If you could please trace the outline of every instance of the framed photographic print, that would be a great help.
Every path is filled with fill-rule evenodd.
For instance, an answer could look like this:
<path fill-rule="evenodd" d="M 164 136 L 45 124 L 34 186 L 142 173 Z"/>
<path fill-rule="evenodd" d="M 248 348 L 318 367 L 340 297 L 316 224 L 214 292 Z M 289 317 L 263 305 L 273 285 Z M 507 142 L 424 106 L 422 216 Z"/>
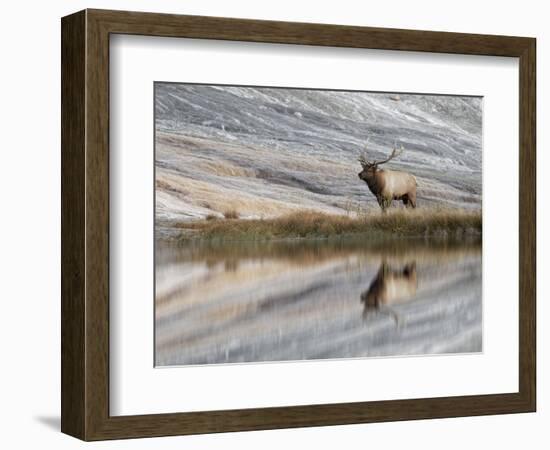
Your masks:
<path fill-rule="evenodd" d="M 94 440 L 496 414 L 534 411 L 536 403 L 535 224 L 535 39 L 527 38 L 97 10 L 87 10 L 62 18 L 62 431 L 85 440 Z"/>

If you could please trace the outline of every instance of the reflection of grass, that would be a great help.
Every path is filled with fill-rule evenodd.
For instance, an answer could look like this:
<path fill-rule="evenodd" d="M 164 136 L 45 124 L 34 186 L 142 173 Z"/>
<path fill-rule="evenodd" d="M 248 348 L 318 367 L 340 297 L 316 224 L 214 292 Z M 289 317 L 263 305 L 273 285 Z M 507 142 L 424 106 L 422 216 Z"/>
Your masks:
<path fill-rule="evenodd" d="M 181 230 L 180 240 L 196 239 L 237 240 L 253 240 L 291 238 L 325 238 L 333 236 L 361 235 L 367 238 L 378 238 L 386 236 L 436 236 L 440 237 L 481 234 L 482 225 L 481 211 L 448 210 L 438 209 L 418 209 L 416 210 L 394 210 L 386 214 L 376 213 L 355 217 L 325 214 L 317 212 L 304 211 L 269 219 L 236 219 L 228 221 L 202 221 L 181 223 L 176 226 Z"/>
<path fill-rule="evenodd" d="M 336 237 L 324 239 L 282 239 L 260 240 L 201 240 L 185 241 L 180 245 L 174 246 L 173 242 L 162 242 L 158 244 L 158 263 L 163 264 L 163 258 L 169 257 L 173 262 L 206 261 L 217 263 L 233 258 L 238 260 L 263 258 L 276 259 L 282 259 L 300 264 L 345 256 L 355 253 L 365 254 L 378 259 L 382 258 L 420 261 L 424 259 L 443 258 L 455 258 L 460 254 L 468 255 L 479 252 L 481 248 L 481 235 L 476 235 L 445 238 L 414 238 L 394 239 L 390 237 L 386 239 L 365 239 L 360 235 L 354 235 L 347 237 Z"/>

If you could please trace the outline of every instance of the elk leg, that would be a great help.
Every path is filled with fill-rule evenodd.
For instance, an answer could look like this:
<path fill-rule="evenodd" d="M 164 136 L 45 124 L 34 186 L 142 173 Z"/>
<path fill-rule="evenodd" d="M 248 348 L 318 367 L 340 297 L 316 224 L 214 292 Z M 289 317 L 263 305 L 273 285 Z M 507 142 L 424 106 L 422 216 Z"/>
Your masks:
<path fill-rule="evenodd" d="M 383 213 L 384 211 L 385 213 L 385 199 L 383 197 L 379 196 L 378 195 L 377 200 L 379 205 Z"/>
<path fill-rule="evenodd" d="M 416 194 L 414 195 L 410 195 L 409 198 L 409 203 L 412 208 L 416 208 Z"/>
<path fill-rule="evenodd" d="M 386 306 L 382 308 L 379 308 L 379 311 L 382 313 L 388 314 L 389 316 L 397 327 L 400 328 L 401 324 L 402 324 L 402 320 L 398 314 L 390 307 Z"/>

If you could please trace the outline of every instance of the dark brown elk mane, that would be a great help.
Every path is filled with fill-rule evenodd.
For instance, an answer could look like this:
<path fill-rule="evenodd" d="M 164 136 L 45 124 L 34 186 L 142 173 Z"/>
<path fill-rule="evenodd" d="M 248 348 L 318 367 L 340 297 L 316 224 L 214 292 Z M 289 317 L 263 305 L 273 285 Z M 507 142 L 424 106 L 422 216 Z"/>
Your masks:
<path fill-rule="evenodd" d="M 379 166 L 388 162 L 400 155 L 403 151 L 403 146 L 399 150 L 394 146 L 392 152 L 386 159 L 378 161 L 370 161 L 367 156 L 366 152 L 361 153 L 358 159 L 363 169 L 358 175 L 360 179 L 364 181 L 376 198 L 383 212 L 392 205 L 393 200 L 402 201 L 406 207 L 416 208 L 416 189 L 417 185 L 416 178 L 411 174 L 399 171 L 380 169 Z"/>

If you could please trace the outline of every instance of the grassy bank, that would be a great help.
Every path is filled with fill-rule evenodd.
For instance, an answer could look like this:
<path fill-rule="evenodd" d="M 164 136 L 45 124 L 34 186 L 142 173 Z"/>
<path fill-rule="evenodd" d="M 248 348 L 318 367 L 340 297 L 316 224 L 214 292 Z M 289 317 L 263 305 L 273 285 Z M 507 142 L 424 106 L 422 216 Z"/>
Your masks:
<path fill-rule="evenodd" d="M 392 210 L 386 214 L 375 213 L 357 217 L 325 214 L 317 212 L 303 211 L 276 218 L 262 219 L 237 219 L 229 218 L 178 223 L 171 226 L 178 229 L 177 239 L 181 241 L 199 239 L 224 240 L 254 240 L 296 238 L 329 238 L 335 236 L 347 236 L 360 235 L 366 238 L 378 238 L 398 236 L 415 237 L 459 237 L 465 235 L 480 235 L 482 228 L 481 211 L 427 209 L 407 210 Z"/>

